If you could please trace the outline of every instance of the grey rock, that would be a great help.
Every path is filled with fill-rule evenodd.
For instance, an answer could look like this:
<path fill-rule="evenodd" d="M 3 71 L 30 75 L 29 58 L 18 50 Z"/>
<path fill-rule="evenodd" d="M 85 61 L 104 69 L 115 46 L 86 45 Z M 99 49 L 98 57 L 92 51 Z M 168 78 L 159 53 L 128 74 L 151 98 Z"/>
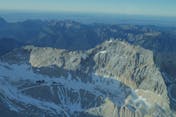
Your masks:
<path fill-rule="evenodd" d="M 100 116 L 107 117 L 111 116 L 118 117 L 161 117 L 174 116 L 174 112 L 170 109 L 167 88 L 163 77 L 160 71 L 155 64 L 153 54 L 151 51 L 138 46 L 134 46 L 127 43 L 115 40 L 107 41 L 96 47 L 87 51 L 70 51 L 62 49 L 46 48 L 30 46 L 27 46 L 9 53 L 1 58 L 0 71 L 1 90 L 0 88 L 1 99 L 8 108 L 18 110 L 17 113 L 27 116 L 46 116 L 50 117 L 59 116 L 67 117 L 71 116 L 80 117 L 84 115 L 92 117 L 96 117 Z M 13 96 L 12 94 L 8 92 L 13 92 Z"/>

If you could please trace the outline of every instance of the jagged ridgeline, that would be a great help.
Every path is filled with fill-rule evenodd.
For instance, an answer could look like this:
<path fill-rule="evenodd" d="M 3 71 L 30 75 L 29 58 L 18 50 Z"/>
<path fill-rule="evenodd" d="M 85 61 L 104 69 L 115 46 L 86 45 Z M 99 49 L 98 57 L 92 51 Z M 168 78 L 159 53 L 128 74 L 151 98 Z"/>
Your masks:
<path fill-rule="evenodd" d="M 15 49 L 1 57 L 0 68 L 0 104 L 2 105 L 0 111 L 1 115 L 5 117 L 21 117 L 25 116 L 30 117 L 40 117 L 44 116 L 49 117 L 174 117 L 175 115 L 174 107 L 171 108 L 170 104 L 174 105 L 175 103 L 174 82 L 167 86 L 167 81 L 171 79 L 162 73 L 160 67 L 156 64 L 154 52 L 150 50 L 124 42 L 116 40 L 109 40 L 111 41 L 106 41 L 92 49 L 81 51 L 72 51 L 64 49 L 59 49 L 48 47 L 25 46 L 19 49 Z"/>

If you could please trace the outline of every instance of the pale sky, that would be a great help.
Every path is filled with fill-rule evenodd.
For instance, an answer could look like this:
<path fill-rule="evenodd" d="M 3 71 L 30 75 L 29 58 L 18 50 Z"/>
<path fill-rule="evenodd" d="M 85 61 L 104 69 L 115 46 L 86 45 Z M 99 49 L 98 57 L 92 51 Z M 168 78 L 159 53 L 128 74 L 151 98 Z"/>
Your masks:
<path fill-rule="evenodd" d="M 67 11 L 77 12 L 102 13 L 107 13 L 126 14 L 144 15 L 171 16 L 176 16 L 176 0 L 0 0 L 0 10 L 13 10 L 28 11 L 32 11 L 57 12 Z"/>

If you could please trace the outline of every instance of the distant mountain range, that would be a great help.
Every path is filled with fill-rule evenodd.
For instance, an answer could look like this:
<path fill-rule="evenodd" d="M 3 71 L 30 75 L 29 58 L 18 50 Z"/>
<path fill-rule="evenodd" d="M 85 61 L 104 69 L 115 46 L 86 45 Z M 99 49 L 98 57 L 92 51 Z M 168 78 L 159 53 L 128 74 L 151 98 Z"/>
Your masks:
<path fill-rule="evenodd" d="M 58 21 L 56 20 L 52 21 L 32 20 L 28 20 L 21 22 L 10 23 L 5 21 L 2 17 L 0 20 L 0 39 L 6 38 L 14 40 L 24 44 L 30 44 L 40 46 L 46 46 L 66 49 L 73 50 L 83 50 L 92 48 L 106 40 L 112 38 L 124 40 L 125 40 L 131 43 L 137 43 L 142 44 L 149 43 L 150 39 L 156 38 L 152 42 L 157 40 L 161 41 L 160 38 L 169 38 L 165 41 L 172 40 L 174 40 L 175 36 L 175 32 L 176 28 L 172 27 L 160 27 L 149 25 L 143 25 L 145 26 L 137 25 L 122 25 L 94 24 L 83 24 L 69 20 Z M 144 42 L 145 40 L 145 43 L 141 43 Z"/>
<path fill-rule="evenodd" d="M 30 11 L 6 10 L 0 10 L 0 16 L 4 17 L 6 20 L 11 22 L 24 21 L 28 19 L 33 19 L 52 20 L 67 20 L 67 19 L 83 23 L 88 24 L 96 23 L 113 24 L 124 24 L 143 25 L 149 25 L 168 26 L 175 26 L 176 28 L 176 17 L 166 16 L 159 16 L 141 15 L 119 14 L 95 13 L 89 13 L 71 12 L 39 12 L 41 11 L 36 12 Z"/>

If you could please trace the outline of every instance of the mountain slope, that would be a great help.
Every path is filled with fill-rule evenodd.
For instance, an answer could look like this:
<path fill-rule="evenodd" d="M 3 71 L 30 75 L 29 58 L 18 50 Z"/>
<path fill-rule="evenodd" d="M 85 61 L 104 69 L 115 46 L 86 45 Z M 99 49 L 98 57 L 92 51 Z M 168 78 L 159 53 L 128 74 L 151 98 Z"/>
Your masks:
<path fill-rule="evenodd" d="M 1 80 L 0 97 L 1 103 L 3 107 L 0 112 L 4 109 L 9 111 L 3 113 L 5 117 L 10 113 L 16 113 L 17 117 L 26 116 L 31 116 L 35 117 L 42 116 L 52 117 L 56 116 L 71 117 L 85 116 L 94 117 L 102 116 L 106 117 L 113 116 L 121 117 L 125 116 L 132 117 L 144 117 L 149 116 L 153 117 L 162 116 L 160 117 L 174 116 L 169 106 L 168 93 L 164 79 L 159 70 L 156 66 L 153 59 L 153 54 L 151 51 L 122 42 L 116 40 L 107 41 L 96 47 L 87 51 L 70 51 L 61 49 L 45 48 L 30 46 L 15 50 L 1 57 L 0 68 L 0 82 Z"/>
<path fill-rule="evenodd" d="M 7 53 L 11 51 L 16 48 L 18 48 L 22 46 L 22 44 L 17 41 L 13 39 L 6 38 L 2 38 L 1 40 L 0 38 L 0 56 L 2 56 L 2 55 Z"/>

